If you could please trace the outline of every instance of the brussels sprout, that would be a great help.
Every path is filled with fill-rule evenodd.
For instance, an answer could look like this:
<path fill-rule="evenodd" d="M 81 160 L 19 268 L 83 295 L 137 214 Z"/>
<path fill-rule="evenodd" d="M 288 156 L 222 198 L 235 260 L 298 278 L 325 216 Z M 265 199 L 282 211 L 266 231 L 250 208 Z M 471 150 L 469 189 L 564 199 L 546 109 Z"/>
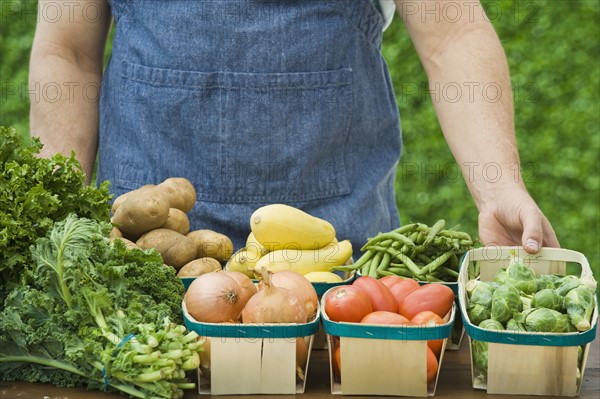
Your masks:
<path fill-rule="evenodd" d="M 562 278 L 561 278 L 559 286 L 556 289 L 557 294 L 563 297 L 571 290 L 579 286 L 580 285 L 580 281 L 579 277 L 573 275 L 569 275 Z"/>
<path fill-rule="evenodd" d="M 506 268 L 500 268 L 496 274 L 493 281 L 500 284 L 505 284 L 507 276 L 506 272 Z"/>
<path fill-rule="evenodd" d="M 498 331 L 504 330 L 504 326 L 499 322 L 497 320 L 491 319 L 488 319 L 484 320 L 478 325 L 480 328 L 492 330 L 500 330 Z"/>
<path fill-rule="evenodd" d="M 482 321 L 491 317 L 491 313 L 490 308 L 480 304 L 471 302 L 467 306 L 467 314 L 471 323 L 477 325 L 482 322 Z"/>
<path fill-rule="evenodd" d="M 474 368 L 478 376 L 484 381 L 485 381 L 487 377 L 488 359 L 488 343 L 484 341 L 472 340 L 472 358 Z"/>
<path fill-rule="evenodd" d="M 527 331 L 536 332 L 571 332 L 575 330 L 569 319 L 568 315 L 559 312 L 548 308 L 533 308 L 523 312 L 521 316 L 524 316 L 524 324 Z M 523 317 L 515 317 L 516 321 L 521 321 Z"/>
<path fill-rule="evenodd" d="M 523 323 L 519 322 L 513 318 L 514 319 L 510 319 L 506 324 L 506 330 L 517 331 L 526 331 L 526 329 Z"/>
<path fill-rule="evenodd" d="M 523 309 L 528 309 L 532 307 L 532 296 L 531 296 L 523 294 L 520 296 L 523 307 Z"/>
<path fill-rule="evenodd" d="M 564 298 L 564 303 L 569 319 L 578 331 L 585 331 L 591 329 L 590 321 L 595 305 L 594 296 L 594 292 L 585 286 L 580 285 L 567 293 Z"/>
<path fill-rule="evenodd" d="M 536 282 L 537 286 L 536 291 L 540 291 L 547 288 L 556 289 L 560 284 L 560 279 L 565 276 L 554 274 L 545 274 L 536 277 Z"/>
<path fill-rule="evenodd" d="M 491 314 L 491 318 L 500 322 L 500 323 L 504 323 L 513 317 L 513 313 L 522 311 L 522 302 L 517 289 L 511 285 L 505 285 L 497 288 L 494 292 L 492 297 Z"/>
<path fill-rule="evenodd" d="M 475 286 L 475 287 L 472 291 L 470 299 L 471 302 L 475 303 L 489 307 L 491 306 L 493 292 L 494 292 L 495 288 L 492 283 L 479 281 Z"/>
<path fill-rule="evenodd" d="M 525 265 L 521 259 L 513 259 L 506 270 L 506 275 L 505 284 L 509 284 L 526 294 L 533 294 L 537 288 L 537 284 L 533 270 Z"/>
<path fill-rule="evenodd" d="M 563 298 L 557 293 L 555 289 L 545 288 L 540 291 L 536 292 L 533 296 L 531 303 L 531 307 L 540 308 L 545 308 L 552 309 L 557 311 L 561 311 L 563 307 Z"/>

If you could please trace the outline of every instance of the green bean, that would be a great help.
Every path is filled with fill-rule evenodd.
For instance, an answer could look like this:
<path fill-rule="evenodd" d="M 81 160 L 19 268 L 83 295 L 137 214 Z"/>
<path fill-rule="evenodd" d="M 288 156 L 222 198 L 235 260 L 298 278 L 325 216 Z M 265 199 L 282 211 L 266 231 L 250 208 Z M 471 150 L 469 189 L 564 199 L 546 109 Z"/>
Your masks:
<path fill-rule="evenodd" d="M 383 253 L 381 252 L 377 252 L 371 261 L 371 262 L 368 269 L 364 275 L 372 276 L 375 275 L 375 272 L 377 268 L 378 267 L 382 257 L 383 257 Z"/>
<path fill-rule="evenodd" d="M 458 278 L 459 273 L 456 271 L 452 269 L 445 266 L 441 266 L 437 269 L 442 273 L 453 277 L 456 279 Z"/>
<path fill-rule="evenodd" d="M 428 274 L 432 273 L 433 272 L 450 258 L 454 252 L 452 251 L 448 251 L 441 255 L 435 259 L 430 263 L 423 267 L 420 272 L 421 275 Z"/>
<path fill-rule="evenodd" d="M 383 272 L 388 272 L 394 275 L 398 276 L 414 278 L 415 277 L 411 271 L 406 268 L 398 267 L 391 267 L 386 270 L 382 271 Z"/>
<path fill-rule="evenodd" d="M 362 265 L 366 263 L 374 256 L 375 252 L 367 250 L 355 263 L 349 265 L 339 266 L 333 267 L 334 270 L 347 271 L 351 271 L 356 270 L 362 267 Z"/>
<path fill-rule="evenodd" d="M 430 274 L 427 274 L 424 276 L 427 281 L 432 282 L 444 282 L 444 281 Z"/>
<path fill-rule="evenodd" d="M 368 246 L 378 242 L 380 246 L 386 247 L 392 244 L 394 240 L 390 239 L 381 241 L 379 238 L 384 234 L 380 233 L 375 237 L 371 238 L 365 243 L 361 249 L 361 251 L 365 251 L 368 247 Z"/>
<path fill-rule="evenodd" d="M 432 262 L 434 260 L 422 252 L 421 254 L 416 254 L 416 259 L 417 259 L 423 262 L 424 264 L 425 265 Z"/>
<path fill-rule="evenodd" d="M 426 236 L 424 243 L 424 245 L 429 245 L 429 243 L 433 241 L 434 237 L 442 230 L 445 225 L 445 221 L 444 219 L 440 219 L 430 228 Z"/>
<path fill-rule="evenodd" d="M 420 231 L 415 241 L 414 240 L 415 244 L 423 244 L 425 240 L 426 234 L 425 232 L 421 231 Z"/>
<path fill-rule="evenodd" d="M 394 232 L 395 231 L 390 231 L 390 232 L 379 235 L 372 240 L 371 240 L 370 244 L 372 245 L 378 243 L 379 243 L 384 240 L 390 239 L 404 243 L 405 245 L 414 246 L 414 244 L 409 238 L 402 234 Z M 386 245 L 382 245 L 380 246 L 384 246 Z"/>
<path fill-rule="evenodd" d="M 460 231 L 444 230 L 443 230 L 439 232 L 439 235 L 442 236 L 451 238 L 455 238 L 461 240 L 465 240 L 472 241 L 471 237 L 468 233 Z"/>
<path fill-rule="evenodd" d="M 412 232 L 418 228 L 419 227 L 419 223 L 412 223 L 400 227 L 391 231 L 401 234 L 405 234 L 411 232 Z"/>
<path fill-rule="evenodd" d="M 381 261 L 379 264 L 376 269 L 376 273 L 378 273 L 380 271 L 386 270 L 389 267 L 391 259 L 391 254 L 386 252 L 383 256 Z"/>
<path fill-rule="evenodd" d="M 411 234 L 408 238 L 414 243 L 415 243 L 418 237 L 419 233 L 420 232 L 416 231 L 412 233 Z"/>
<path fill-rule="evenodd" d="M 411 258 L 402 253 L 398 251 L 394 251 L 390 249 L 385 249 L 384 247 L 384 252 L 388 252 L 389 253 L 394 257 L 398 259 L 416 276 L 420 274 L 420 268 L 416 265 L 414 263 Z M 375 250 L 379 250 L 379 249 L 375 247 L 371 247 Z"/>

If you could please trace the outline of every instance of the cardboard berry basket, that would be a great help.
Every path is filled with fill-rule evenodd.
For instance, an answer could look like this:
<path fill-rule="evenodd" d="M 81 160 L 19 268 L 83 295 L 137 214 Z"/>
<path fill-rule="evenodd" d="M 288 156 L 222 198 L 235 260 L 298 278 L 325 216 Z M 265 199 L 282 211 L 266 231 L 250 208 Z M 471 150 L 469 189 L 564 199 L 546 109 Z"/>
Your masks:
<path fill-rule="evenodd" d="M 470 322 L 467 312 L 468 300 L 466 286 L 468 279 L 467 270 L 476 263 L 479 270 L 479 280 L 484 281 L 492 281 L 499 268 L 507 266 L 512 258 L 519 257 L 537 274 L 574 274 L 580 277 L 591 277 L 592 273 L 586 258 L 582 253 L 563 249 L 543 248 L 535 255 L 528 254 L 522 247 L 485 247 L 472 250 L 463 258 L 459 276 L 459 296 L 460 308 L 471 351 L 472 384 L 474 388 L 485 390 L 490 394 L 541 395 L 552 396 L 577 396 L 583 379 L 590 343 L 595 338 L 598 318 L 597 297 L 591 321 L 591 329 L 583 332 L 555 333 L 516 331 L 498 331 L 479 328 Z M 474 356 L 474 341 L 487 344 L 487 377 L 476 371 Z M 569 271 L 573 266 L 580 271 L 574 273 Z"/>
<path fill-rule="evenodd" d="M 456 306 L 444 317 L 446 324 L 435 326 L 398 326 L 335 322 L 329 319 L 324 310 L 327 296 L 331 290 L 324 294 L 321 303 L 321 320 L 329 345 L 330 373 L 331 393 L 345 395 L 419 396 L 421 397 L 434 396 L 443 360 L 445 348 L 454 323 Z M 438 364 L 438 368 L 435 380 L 427 386 L 427 340 L 443 339 L 443 344 Z M 334 343 L 339 339 L 340 349 L 340 379 L 335 378 L 333 369 Z"/>
<path fill-rule="evenodd" d="M 459 350 L 464 336 L 465 331 L 463 325 L 461 317 L 457 317 L 455 321 L 447 344 L 445 350 L 455 351 Z M 457 309 L 459 308 L 458 293 L 458 282 L 442 282 L 438 284 L 443 284 L 451 288 L 455 295 L 455 305 Z M 423 285 L 425 284 L 429 284 L 429 282 L 419 281 L 419 284 Z"/>
<path fill-rule="evenodd" d="M 301 324 L 252 324 L 230 323 L 202 323 L 197 321 L 187 312 L 184 299 L 182 306 L 185 326 L 190 330 L 197 332 L 201 337 L 210 337 L 210 373 L 203 372 L 198 368 L 198 393 L 206 395 L 263 394 L 291 394 L 304 393 L 312 344 L 319 325 L 320 316 L 319 311 L 312 322 Z M 296 344 L 301 338 L 309 349 L 306 364 L 301 369 L 301 377 L 297 374 L 296 353 Z"/>

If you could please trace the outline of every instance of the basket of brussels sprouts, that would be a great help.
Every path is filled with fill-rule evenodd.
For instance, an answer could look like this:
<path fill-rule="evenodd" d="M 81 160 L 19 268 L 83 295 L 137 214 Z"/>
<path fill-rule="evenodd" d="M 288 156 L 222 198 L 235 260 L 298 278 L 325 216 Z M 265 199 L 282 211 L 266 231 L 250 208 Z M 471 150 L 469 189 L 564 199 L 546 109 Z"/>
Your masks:
<path fill-rule="evenodd" d="M 565 249 L 544 248 L 537 254 L 529 254 L 521 247 L 484 247 L 469 251 L 462 261 L 458 282 L 460 308 L 471 349 L 471 363 L 473 388 L 484 389 L 489 393 L 506 394 L 564 396 L 577 396 L 585 369 L 590 344 L 595 338 L 598 318 L 596 284 L 587 260 L 583 254 Z"/>

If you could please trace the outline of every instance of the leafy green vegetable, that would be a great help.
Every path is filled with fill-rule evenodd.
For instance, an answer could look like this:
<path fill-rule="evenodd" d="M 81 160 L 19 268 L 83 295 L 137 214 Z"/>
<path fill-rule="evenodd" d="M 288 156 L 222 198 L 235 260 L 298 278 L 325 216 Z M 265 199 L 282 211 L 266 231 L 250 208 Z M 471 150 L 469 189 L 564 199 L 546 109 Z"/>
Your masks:
<path fill-rule="evenodd" d="M 558 287 L 556 289 L 557 294 L 563 297 L 571 290 L 579 286 L 581 282 L 580 281 L 579 277 L 572 275 L 567 275 L 560 279 Z"/>
<path fill-rule="evenodd" d="M 484 341 L 474 340 L 472 342 L 472 349 L 473 363 L 477 376 L 484 381 L 487 379 L 488 359 L 488 343 Z M 495 320 L 491 319 L 486 319 L 477 325 L 481 328 L 493 330 L 504 330 L 502 324 Z"/>
<path fill-rule="evenodd" d="M 498 283 L 501 284 L 505 284 L 507 279 L 506 268 L 500 268 L 497 272 L 495 276 L 493 281 Z"/>
<path fill-rule="evenodd" d="M 487 379 L 488 359 L 488 343 L 484 341 L 474 340 L 472 342 L 472 360 L 475 371 L 477 376 L 484 381 Z"/>
<path fill-rule="evenodd" d="M 538 332 L 572 332 L 576 330 L 571 323 L 567 315 L 551 309 L 545 308 L 532 308 L 515 315 L 515 320 L 521 323 L 523 323 L 527 331 Z"/>
<path fill-rule="evenodd" d="M 156 251 L 127 250 L 122 242 L 118 240 L 111 244 L 107 237 L 111 225 L 70 215 L 51 229 L 46 237 L 38 239 L 31 250 L 33 263 L 26 269 L 32 285 L 23 284 L 11 290 L 5 301 L 5 307 L 0 314 L 0 377 L 4 380 L 24 380 L 34 382 L 49 382 L 59 385 L 86 385 L 93 389 L 114 388 L 138 398 L 174 398 L 183 396 L 182 388 L 193 388 L 194 384 L 185 379 L 186 371 L 197 368 L 202 344 L 195 333 L 186 333 L 185 327 L 172 323 L 173 307 L 179 308 L 183 293 L 183 286 L 176 276 L 173 268 L 165 267 Z M 165 290 L 154 290 L 163 283 Z"/>
<path fill-rule="evenodd" d="M 491 308 L 493 292 L 494 292 L 494 283 L 471 280 L 469 284 L 474 287 L 471 292 L 470 296 L 470 300 L 467 306 L 467 312 L 470 322 L 477 325 L 484 320 L 491 317 Z"/>
<path fill-rule="evenodd" d="M 506 330 L 515 331 L 526 331 L 526 330 L 525 326 L 521 323 L 512 318 L 506 324 Z"/>
<path fill-rule="evenodd" d="M 536 277 L 536 284 L 537 286 L 536 291 L 540 291 L 547 288 L 554 289 L 560 285 L 560 281 L 563 276 L 556 274 L 543 274 Z"/>
<path fill-rule="evenodd" d="M 533 270 L 525 265 L 522 259 L 518 258 L 513 258 L 506 269 L 506 277 L 504 283 L 513 285 L 516 288 L 526 294 L 533 294 L 537 288 L 537 284 Z"/>
<path fill-rule="evenodd" d="M 595 304 L 594 296 L 594 292 L 587 287 L 582 285 L 581 285 L 567 292 L 564 298 L 564 304 L 569 318 L 578 331 L 586 331 L 590 329 L 591 325 L 590 323 Z"/>
<path fill-rule="evenodd" d="M 56 221 L 62 220 L 70 213 L 97 220 L 108 221 L 110 212 L 108 182 L 101 184 L 99 189 L 84 185 L 85 176 L 81 167 L 73 154 L 69 157 L 56 155 L 49 159 L 36 157 L 42 147 L 38 139 L 33 138 L 30 146 L 23 147 L 19 136 L 13 128 L 0 127 L 0 285 L 5 291 L 0 293 L 0 298 L 4 298 L 10 288 L 20 283 L 22 270 L 32 262 L 29 248 L 37 237 L 43 237 Z"/>
<path fill-rule="evenodd" d="M 485 329 L 503 331 L 501 330 L 505 330 L 503 324 L 496 320 L 492 319 L 487 319 L 479 323 L 479 327 Z"/>
<path fill-rule="evenodd" d="M 531 307 L 538 308 L 542 308 L 540 307 L 551 309 L 558 311 L 561 311 L 563 307 L 563 298 L 557 293 L 555 289 L 549 288 L 545 288 L 535 293 L 531 301 Z"/>
<path fill-rule="evenodd" d="M 513 317 L 513 312 L 518 312 L 522 310 L 522 302 L 518 291 L 513 285 L 502 285 L 495 289 L 492 297 L 491 314 L 491 318 L 500 322 L 500 323 L 504 323 Z"/>

